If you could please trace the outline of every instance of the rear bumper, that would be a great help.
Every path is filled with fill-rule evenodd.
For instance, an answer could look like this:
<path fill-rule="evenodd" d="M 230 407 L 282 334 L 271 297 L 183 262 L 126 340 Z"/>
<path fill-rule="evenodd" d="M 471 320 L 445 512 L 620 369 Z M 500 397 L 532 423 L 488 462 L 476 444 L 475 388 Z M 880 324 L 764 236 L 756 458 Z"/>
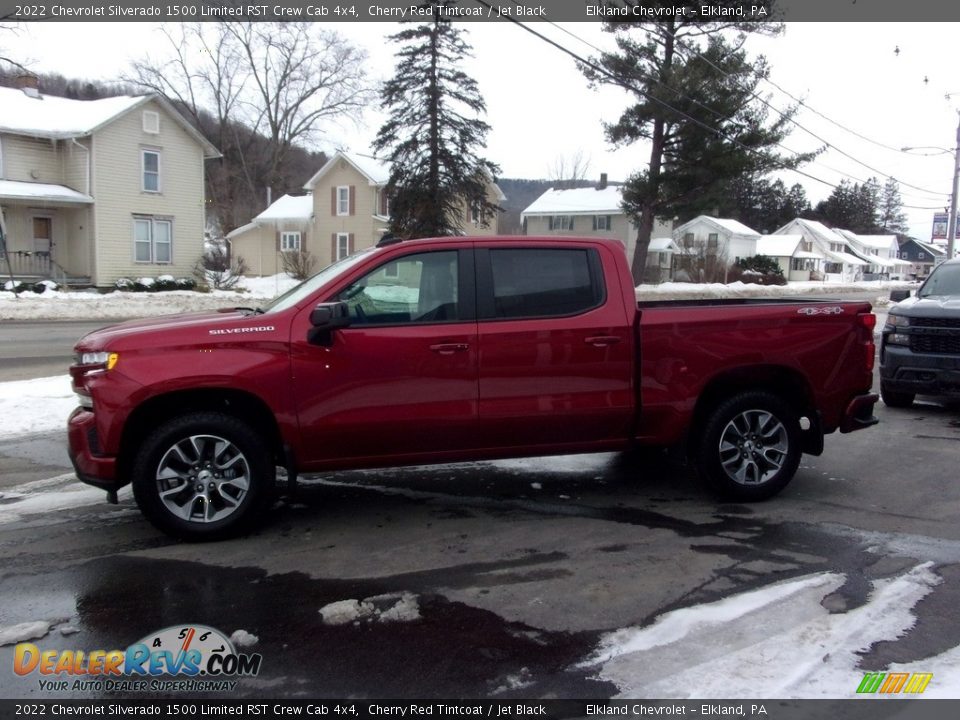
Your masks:
<path fill-rule="evenodd" d="M 847 433 L 873 426 L 879 422 L 878 418 L 873 415 L 873 409 L 880 397 L 874 393 L 869 393 L 854 397 L 848 404 L 841 419 L 840 428 L 841 433 Z"/>
<path fill-rule="evenodd" d="M 68 418 L 68 453 L 78 479 L 83 482 L 108 491 L 118 489 L 123 483 L 119 482 L 116 476 L 116 457 L 102 455 L 94 414 L 85 408 L 77 407 Z"/>

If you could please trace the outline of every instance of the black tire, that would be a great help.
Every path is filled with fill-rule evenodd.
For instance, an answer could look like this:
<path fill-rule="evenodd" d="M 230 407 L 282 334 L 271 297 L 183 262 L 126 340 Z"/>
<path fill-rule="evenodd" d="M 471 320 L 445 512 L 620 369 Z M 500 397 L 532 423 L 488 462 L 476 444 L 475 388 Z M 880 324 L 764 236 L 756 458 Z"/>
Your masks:
<path fill-rule="evenodd" d="M 782 398 L 770 393 L 753 390 L 736 395 L 720 403 L 707 417 L 698 442 L 694 445 L 693 460 L 699 475 L 706 484 L 725 499 L 742 502 L 767 499 L 779 493 L 792 479 L 798 467 L 801 454 L 801 433 L 798 415 Z"/>
<path fill-rule="evenodd" d="M 217 412 L 194 412 L 169 420 L 145 438 L 135 456 L 132 469 L 132 487 L 138 506 L 151 523 L 164 532 L 178 538 L 195 541 L 222 539 L 249 529 L 272 500 L 275 482 L 274 458 L 264 440 L 246 423 L 233 416 Z"/>
<path fill-rule="evenodd" d="M 915 398 L 915 393 L 896 391 L 890 389 L 881 383 L 881 397 L 885 405 L 892 408 L 908 408 L 912 406 Z"/>

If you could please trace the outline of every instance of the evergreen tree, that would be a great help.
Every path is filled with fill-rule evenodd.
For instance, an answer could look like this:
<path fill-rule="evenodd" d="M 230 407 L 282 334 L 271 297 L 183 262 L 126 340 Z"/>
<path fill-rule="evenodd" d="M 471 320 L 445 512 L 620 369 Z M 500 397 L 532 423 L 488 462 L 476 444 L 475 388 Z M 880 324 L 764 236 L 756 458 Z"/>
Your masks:
<path fill-rule="evenodd" d="M 390 163 L 392 170 L 386 189 L 391 199 L 391 232 L 403 238 L 458 234 L 461 230 L 465 210 L 470 207 L 483 225 L 487 225 L 499 208 L 486 197 L 487 184 L 499 171 L 497 165 L 478 156 L 490 127 L 477 117 L 485 113 L 485 104 L 475 81 L 462 70 L 471 48 L 462 37 L 463 33 L 440 15 L 437 1 L 429 0 L 434 14 L 429 22 L 402 30 L 389 38 L 403 46 L 396 54 L 398 59 L 394 77 L 384 84 L 381 104 L 390 117 L 380 129 L 374 145 L 375 152 Z"/>
<path fill-rule="evenodd" d="M 782 157 L 775 148 L 787 136 L 789 120 L 797 108 L 790 108 L 770 121 L 766 107 L 756 99 L 758 82 L 768 73 L 764 59 L 750 60 L 741 48 L 745 32 L 776 34 L 781 26 L 763 22 L 707 22 L 688 12 L 686 16 L 674 16 L 656 23 L 637 21 L 609 21 L 604 29 L 617 34 L 618 52 L 602 54 L 593 65 L 581 68 L 593 83 L 619 85 L 635 95 L 635 101 L 616 122 L 605 126 L 608 140 L 617 145 L 628 145 L 640 140 L 650 140 L 649 163 L 629 179 L 624 190 L 624 208 L 639 227 L 632 270 L 635 281 L 641 279 L 655 217 L 691 216 L 718 207 L 732 178 L 795 167 L 813 157 L 814 153 Z M 740 5 L 736 0 L 729 0 L 725 5 Z M 683 4 L 700 11 L 693 3 Z"/>
<path fill-rule="evenodd" d="M 903 206 L 898 183 L 893 177 L 887 179 L 881 192 L 878 212 L 877 223 L 882 230 L 887 233 L 906 233 L 908 228 L 906 215 L 903 211 Z"/>
<path fill-rule="evenodd" d="M 824 222 L 829 226 L 846 229 L 858 234 L 871 234 L 880 231 L 877 220 L 880 197 L 880 190 L 878 180 L 871 178 L 863 184 L 855 183 L 845 179 L 835 188 L 827 199 L 818 203 L 814 213 L 816 218 Z"/>

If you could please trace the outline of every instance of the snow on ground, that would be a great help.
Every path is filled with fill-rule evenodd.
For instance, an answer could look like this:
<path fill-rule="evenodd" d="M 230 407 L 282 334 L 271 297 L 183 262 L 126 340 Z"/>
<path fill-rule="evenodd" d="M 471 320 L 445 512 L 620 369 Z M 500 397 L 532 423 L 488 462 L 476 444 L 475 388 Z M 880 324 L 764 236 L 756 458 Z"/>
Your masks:
<path fill-rule="evenodd" d="M 80 483 L 72 472 L 49 478 L 30 482 L 3 489 L 0 493 L 0 524 L 9 524 L 26 520 L 32 517 L 80 507 L 106 503 L 104 490 Z M 126 499 L 131 493 L 129 486 L 120 491 L 119 496 Z"/>
<path fill-rule="evenodd" d="M 30 622 L 25 622 L 10 626 L 0 627 L 0 646 L 9 645 L 14 645 L 18 643 L 40 638 L 48 634 L 50 627 L 50 623 L 45 621 L 32 621 Z"/>
<path fill-rule="evenodd" d="M 71 388 L 69 375 L 0 383 L 0 440 L 23 435 L 58 430 L 65 430 L 68 416 L 77 405 L 77 399 Z"/>
<path fill-rule="evenodd" d="M 402 592 L 375 596 L 361 600 L 351 599 L 334 602 L 324 606 L 319 611 L 323 621 L 327 625 L 343 625 L 365 621 L 386 623 L 397 622 L 410 622 L 420 618 L 418 597 L 408 592 Z"/>
<path fill-rule="evenodd" d="M 274 276 L 242 279 L 236 291 L 217 290 L 206 293 L 188 291 L 148 292 L 115 292 L 104 294 L 82 291 L 48 291 L 38 295 L 32 292 L 23 293 L 18 297 L 10 292 L 0 292 L 0 320 L 65 319 L 123 319 L 260 304 L 294 287 L 298 283 L 284 273 Z M 691 299 L 712 299 L 728 297 L 770 297 L 790 295 L 818 295 L 851 292 L 877 291 L 876 304 L 886 304 L 890 289 L 913 286 L 904 282 L 871 281 L 854 283 L 797 282 L 782 286 L 760 286 L 738 282 L 727 285 L 715 284 L 667 283 L 659 285 L 640 285 L 636 290 L 638 300 Z M 369 288 L 368 292 L 389 299 L 409 301 L 410 291 L 399 292 L 396 288 Z"/>
<path fill-rule="evenodd" d="M 296 285 L 297 281 L 284 274 L 274 276 L 241 279 L 237 290 L 214 290 L 208 293 L 190 291 L 142 292 L 114 292 L 103 294 L 91 291 L 49 291 L 39 294 L 28 292 L 16 296 L 11 292 L 0 292 L 0 319 L 13 320 L 52 319 L 126 319 L 205 310 L 213 310 L 225 307 L 257 305 L 275 297 Z"/>
<path fill-rule="evenodd" d="M 668 612 L 646 627 L 621 629 L 605 636 L 595 654 L 584 666 L 597 668 L 598 677 L 615 683 L 622 698 L 673 698 L 689 696 L 699 698 L 826 698 L 851 697 L 867 671 L 934 673 L 923 698 L 955 698 L 960 696 L 960 647 L 938 656 L 887 668 L 870 667 L 860 657 L 876 642 L 897 640 L 912 628 L 916 620 L 911 609 L 941 581 L 928 562 L 896 577 L 876 581 L 866 604 L 844 612 L 830 613 L 821 603 L 844 584 L 844 576 L 836 573 L 822 573 L 775 584 L 713 602 Z"/>
<path fill-rule="evenodd" d="M 235 646 L 240 648 L 251 647 L 259 642 L 259 637 L 243 629 L 238 629 L 230 636 L 230 640 Z"/>

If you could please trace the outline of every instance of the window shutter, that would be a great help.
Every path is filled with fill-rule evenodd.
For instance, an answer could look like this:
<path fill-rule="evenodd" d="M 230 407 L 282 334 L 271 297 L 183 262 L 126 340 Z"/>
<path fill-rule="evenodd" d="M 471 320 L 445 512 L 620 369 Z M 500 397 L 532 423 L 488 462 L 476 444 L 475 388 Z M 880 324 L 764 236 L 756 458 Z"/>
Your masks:
<path fill-rule="evenodd" d="M 548 221 L 548 228 L 551 232 L 554 228 L 554 218 L 553 216 L 549 216 Z"/>
<path fill-rule="evenodd" d="M 276 247 L 276 252 L 280 253 L 282 249 L 281 244 L 281 235 L 280 231 L 277 231 L 275 235 Z"/>
<path fill-rule="evenodd" d="M 331 215 L 336 217 L 337 213 L 337 189 L 335 186 L 331 188 Z"/>
<path fill-rule="evenodd" d="M 351 216 L 355 215 L 355 196 L 356 194 L 354 185 L 349 185 L 349 215 Z"/>
<path fill-rule="evenodd" d="M 337 234 L 332 232 L 331 237 L 331 262 L 337 262 Z"/>
<path fill-rule="evenodd" d="M 569 222 L 569 230 L 572 231 L 574 230 L 574 218 L 575 217 L 571 216 Z"/>
<path fill-rule="evenodd" d="M 348 254 L 352 255 L 355 251 L 355 237 L 354 233 L 348 233 Z"/>
<path fill-rule="evenodd" d="M 387 215 L 387 198 L 385 189 L 381 189 L 379 194 L 380 202 L 380 206 L 379 213 L 382 217 Z"/>
<path fill-rule="evenodd" d="M 599 228 L 597 228 L 598 222 L 598 217 L 596 216 L 592 216 L 592 230 L 595 231 Z"/>

